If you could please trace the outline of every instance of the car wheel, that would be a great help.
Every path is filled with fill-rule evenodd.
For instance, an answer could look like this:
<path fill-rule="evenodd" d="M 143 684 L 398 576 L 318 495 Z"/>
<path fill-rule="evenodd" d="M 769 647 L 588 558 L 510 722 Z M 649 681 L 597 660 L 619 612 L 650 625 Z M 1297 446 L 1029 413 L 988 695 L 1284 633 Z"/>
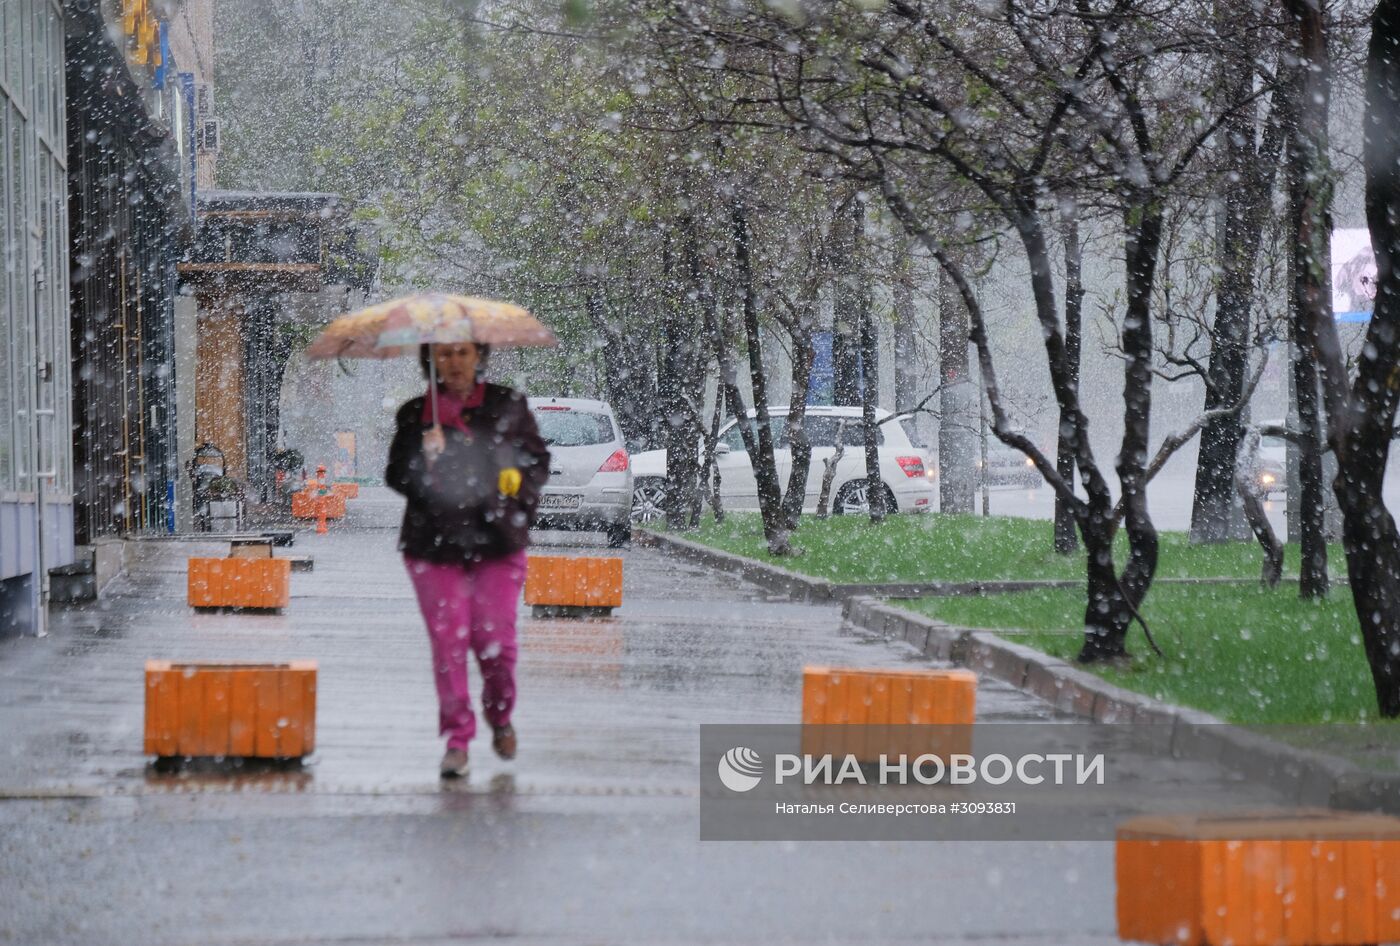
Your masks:
<path fill-rule="evenodd" d="M 661 520 L 664 516 L 664 504 L 666 495 L 664 479 L 656 478 L 645 478 L 635 481 L 632 495 L 631 522 L 645 524 Z"/>
<path fill-rule="evenodd" d="M 609 525 L 606 531 L 608 548 L 618 549 L 630 547 L 632 530 L 629 523 Z"/>
<path fill-rule="evenodd" d="M 833 506 L 833 514 L 869 515 L 868 487 L 864 480 L 853 480 L 843 485 L 837 492 Z M 886 513 L 897 513 L 897 505 L 891 490 L 885 484 L 880 483 L 885 495 Z"/>

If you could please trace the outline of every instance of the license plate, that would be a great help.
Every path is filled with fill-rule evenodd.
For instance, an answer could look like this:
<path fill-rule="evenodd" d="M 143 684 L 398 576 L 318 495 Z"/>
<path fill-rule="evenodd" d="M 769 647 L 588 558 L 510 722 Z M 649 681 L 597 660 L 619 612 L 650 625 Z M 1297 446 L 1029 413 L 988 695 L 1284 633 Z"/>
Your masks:
<path fill-rule="evenodd" d="M 577 511 L 581 506 L 582 496 L 575 494 L 546 494 L 541 497 L 538 509 L 542 511 Z"/>

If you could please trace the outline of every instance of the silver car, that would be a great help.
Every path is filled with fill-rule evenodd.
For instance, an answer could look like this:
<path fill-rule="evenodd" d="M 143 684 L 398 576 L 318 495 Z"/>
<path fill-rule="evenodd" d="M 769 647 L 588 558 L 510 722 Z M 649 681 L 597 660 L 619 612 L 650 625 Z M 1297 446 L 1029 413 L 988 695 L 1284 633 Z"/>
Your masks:
<path fill-rule="evenodd" d="M 606 532 L 609 547 L 623 547 L 629 543 L 632 479 L 629 457 L 612 409 L 603 401 L 571 398 L 531 398 L 527 401 L 551 454 L 550 476 L 539 503 L 536 529 L 570 529 Z"/>

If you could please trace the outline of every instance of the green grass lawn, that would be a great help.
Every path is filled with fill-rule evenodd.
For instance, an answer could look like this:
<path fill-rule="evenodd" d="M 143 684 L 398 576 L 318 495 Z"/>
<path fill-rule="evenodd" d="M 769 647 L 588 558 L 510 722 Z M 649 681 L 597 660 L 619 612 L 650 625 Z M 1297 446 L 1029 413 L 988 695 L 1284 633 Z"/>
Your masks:
<path fill-rule="evenodd" d="M 1195 707 L 1236 723 L 1305 724 L 1375 720 L 1375 698 L 1348 589 L 1339 585 L 1324 603 L 1299 602 L 1294 584 L 1270 592 L 1248 582 L 1240 585 L 1158 585 L 1151 590 L 1143 612 L 1167 657 L 1155 657 L 1135 625 L 1129 643 L 1136 659 L 1126 668 L 1094 668 L 1112 683 L 1173 703 Z M 682 535 L 703 544 L 836 582 L 890 582 L 1043 579 L 1084 579 L 1084 555 L 1060 556 L 1052 552 L 1052 523 L 1014 518 L 941 515 L 895 516 L 877 528 L 861 517 L 804 518 L 794 541 L 804 554 L 777 559 L 767 554 L 757 514 L 738 512 L 719 525 L 707 519 L 699 530 Z M 1011 639 L 1072 661 L 1081 642 L 1085 599 L 1082 587 L 976 597 L 902 601 L 903 606 L 964 626 L 997 629 Z M 1191 545 L 1185 533 L 1163 532 L 1158 578 L 1216 577 L 1258 579 L 1261 558 L 1257 544 L 1244 542 L 1210 546 Z M 1344 575 L 1345 563 L 1339 545 L 1329 548 L 1332 573 Z M 1285 577 L 1297 576 L 1298 547 L 1288 546 Z M 1119 559 L 1126 555 L 1126 542 L 1120 533 Z"/>
<path fill-rule="evenodd" d="M 1300 602 L 1293 587 L 1269 591 L 1253 586 L 1177 586 L 1152 588 L 1142 612 L 1166 658 L 1155 657 L 1135 624 L 1128 642 L 1134 658 L 1126 668 L 1089 667 L 1111 683 L 1172 703 L 1194 707 L 1236 723 L 1301 724 L 1376 721 L 1375 697 L 1349 591 L 1339 586 L 1322 602 Z M 1072 661 L 1082 640 L 1085 593 L 1078 589 L 1048 589 L 993 596 L 902 601 L 900 605 L 963 626 L 997 629 L 1003 637 Z"/>
<path fill-rule="evenodd" d="M 708 516 L 698 530 L 681 536 L 715 548 L 779 565 L 802 574 L 843 583 L 932 581 L 1082 579 L 1085 571 L 1083 555 L 1059 556 L 1052 549 L 1053 526 L 1050 522 L 1006 517 L 930 514 L 893 516 L 877 527 L 864 517 L 836 516 L 823 520 L 804 515 L 793 543 L 803 554 L 778 559 L 767 554 L 757 513 L 732 513 L 718 526 Z M 1162 532 L 1159 577 L 1259 577 L 1261 555 L 1256 543 L 1192 546 L 1184 533 Z M 1287 574 L 1297 575 L 1297 546 L 1288 546 Z M 1331 551 L 1333 571 L 1343 569 L 1340 546 Z M 1120 532 L 1120 557 L 1126 554 L 1126 541 Z"/>

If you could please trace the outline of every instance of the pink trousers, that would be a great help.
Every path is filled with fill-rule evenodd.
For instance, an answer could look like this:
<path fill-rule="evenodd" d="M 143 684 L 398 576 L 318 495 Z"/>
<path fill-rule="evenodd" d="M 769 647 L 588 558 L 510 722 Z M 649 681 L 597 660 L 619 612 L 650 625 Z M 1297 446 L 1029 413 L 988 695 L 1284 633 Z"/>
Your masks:
<path fill-rule="evenodd" d="M 440 733 L 448 737 L 448 747 L 465 750 L 475 734 L 476 724 L 468 688 L 468 652 L 475 653 L 483 679 L 482 709 L 488 723 L 495 729 L 509 723 L 516 696 L 515 669 L 517 656 L 516 625 L 518 599 L 526 574 L 526 552 L 522 550 L 505 557 L 471 564 L 440 564 L 404 557 L 429 634 L 439 703 Z"/>

